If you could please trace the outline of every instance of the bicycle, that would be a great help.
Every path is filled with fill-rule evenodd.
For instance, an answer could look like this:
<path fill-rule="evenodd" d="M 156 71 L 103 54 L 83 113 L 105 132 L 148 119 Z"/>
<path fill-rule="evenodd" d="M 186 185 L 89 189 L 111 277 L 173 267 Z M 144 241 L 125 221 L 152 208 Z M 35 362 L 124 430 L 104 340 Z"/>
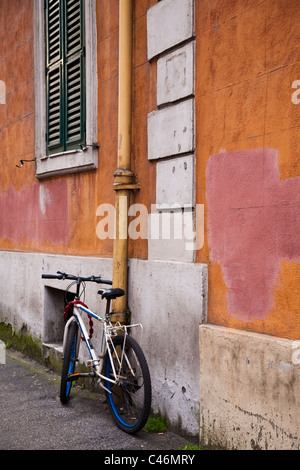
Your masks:
<path fill-rule="evenodd" d="M 60 389 L 60 400 L 63 405 L 69 401 L 72 385 L 80 378 L 91 378 L 98 381 L 99 385 L 104 389 L 108 406 L 116 425 L 123 431 L 130 434 L 135 434 L 143 428 L 147 421 L 151 406 L 151 382 L 149 370 L 143 351 L 137 342 L 130 334 L 130 328 L 141 327 L 141 324 L 125 325 L 119 323 L 113 324 L 111 320 L 110 304 L 113 299 L 124 295 L 124 290 L 117 288 L 102 289 L 97 292 L 106 300 L 106 309 L 105 316 L 98 315 L 89 309 L 80 299 L 84 291 L 86 282 L 93 282 L 113 286 L 111 281 L 101 279 L 101 276 L 80 277 L 71 275 L 58 271 L 56 275 L 43 274 L 42 279 L 72 280 L 65 292 L 68 293 L 71 287 L 76 283 L 76 293 L 73 300 L 68 299 L 64 313 L 66 323 L 64 331 L 63 346 L 63 362 Z M 90 319 L 90 328 L 92 318 L 100 321 L 103 325 L 100 354 L 98 358 L 83 320 L 83 314 L 87 314 Z M 91 366 L 91 372 L 85 373 L 75 372 L 75 367 L 78 360 L 81 334 L 91 358 L 86 365 Z"/>

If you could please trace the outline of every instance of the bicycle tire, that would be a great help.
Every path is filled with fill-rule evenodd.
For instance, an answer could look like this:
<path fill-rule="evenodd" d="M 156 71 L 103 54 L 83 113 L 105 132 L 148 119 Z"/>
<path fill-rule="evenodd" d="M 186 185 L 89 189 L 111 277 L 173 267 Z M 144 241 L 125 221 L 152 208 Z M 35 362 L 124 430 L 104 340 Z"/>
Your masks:
<path fill-rule="evenodd" d="M 60 394 L 60 399 L 61 403 L 66 404 L 70 397 L 72 382 L 66 380 L 69 374 L 73 374 L 75 370 L 77 349 L 78 333 L 78 325 L 76 321 L 73 321 L 70 326 L 67 337 L 65 350 L 62 371 L 61 377 Z"/>
<path fill-rule="evenodd" d="M 123 377 L 117 386 L 108 381 L 104 382 L 108 391 L 105 391 L 107 401 L 109 409 L 117 426 L 123 431 L 129 434 L 134 434 L 141 430 L 145 425 L 149 416 L 151 407 L 151 382 L 149 370 L 146 359 L 142 350 L 138 343 L 131 336 L 126 336 L 125 350 L 131 366 L 130 370 L 124 356 L 121 367 L 121 374 Z M 113 377 L 111 361 L 107 350 L 104 365 L 104 375 L 107 377 Z M 118 335 L 113 340 L 114 350 L 121 354 L 121 349 L 124 342 L 124 335 Z M 116 352 L 112 354 L 113 363 L 116 364 Z M 135 377 L 131 371 L 134 369 Z M 115 366 L 117 371 L 117 364 Z"/>

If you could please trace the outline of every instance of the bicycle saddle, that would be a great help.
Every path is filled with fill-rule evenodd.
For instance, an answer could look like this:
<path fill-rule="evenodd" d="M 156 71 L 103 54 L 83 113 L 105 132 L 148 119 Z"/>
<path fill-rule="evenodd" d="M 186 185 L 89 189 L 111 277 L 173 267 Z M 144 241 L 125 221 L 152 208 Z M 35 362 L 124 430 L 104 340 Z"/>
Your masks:
<path fill-rule="evenodd" d="M 102 290 L 98 291 L 98 295 L 99 293 L 102 297 L 102 299 L 106 298 L 107 299 L 115 299 L 115 298 L 123 296 L 125 293 L 123 289 L 117 288 L 113 288 L 105 291 Z"/>

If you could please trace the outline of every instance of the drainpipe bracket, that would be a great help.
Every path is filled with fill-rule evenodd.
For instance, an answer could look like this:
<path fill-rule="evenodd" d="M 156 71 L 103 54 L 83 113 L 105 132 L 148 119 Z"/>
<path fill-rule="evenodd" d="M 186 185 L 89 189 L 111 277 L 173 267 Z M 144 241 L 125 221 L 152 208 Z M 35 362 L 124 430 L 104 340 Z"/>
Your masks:
<path fill-rule="evenodd" d="M 113 189 L 116 191 L 121 190 L 138 190 L 140 189 L 140 185 L 138 184 L 128 184 L 116 183 L 113 185 Z"/>
<path fill-rule="evenodd" d="M 125 168 L 126 169 L 119 169 L 114 172 L 115 184 L 114 182 L 113 188 L 115 191 L 122 190 L 136 190 L 140 189 L 140 184 L 135 182 L 135 175 L 132 171 Z"/>
<path fill-rule="evenodd" d="M 121 176 L 131 177 L 134 177 L 134 173 L 130 170 L 126 168 L 118 168 L 114 173 L 115 178 L 116 177 Z"/>

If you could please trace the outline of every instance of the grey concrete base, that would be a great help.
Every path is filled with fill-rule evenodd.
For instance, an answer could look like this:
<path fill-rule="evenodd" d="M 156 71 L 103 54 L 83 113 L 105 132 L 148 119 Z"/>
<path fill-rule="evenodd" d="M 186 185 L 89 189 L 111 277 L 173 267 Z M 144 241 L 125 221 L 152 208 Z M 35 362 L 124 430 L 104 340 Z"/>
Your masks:
<path fill-rule="evenodd" d="M 149 363 L 153 389 L 153 409 L 165 415 L 173 429 L 179 428 L 185 433 L 194 436 L 199 434 L 199 379 L 200 375 L 198 337 L 199 324 L 206 320 L 207 272 L 206 265 L 154 260 L 129 260 L 129 290 L 128 294 L 129 306 L 132 313 L 132 323 L 141 322 L 144 329 L 136 329 L 134 335 L 141 344 Z M 60 356 L 64 329 L 63 312 L 64 292 L 70 281 L 41 280 L 42 273 L 54 274 L 59 270 L 72 274 L 85 276 L 101 274 L 104 279 L 112 279 L 112 259 L 41 254 L 35 253 L 0 252 L 0 281 L 3 288 L 0 303 L 0 321 L 10 323 L 15 330 L 26 329 L 27 333 L 43 343 L 45 354 L 49 354 L 50 349 Z M 99 286 L 94 284 L 86 284 L 86 301 L 91 309 L 103 314 L 106 306 L 97 293 Z M 100 352 L 101 327 L 94 321 L 94 335 L 93 344 L 97 352 Z M 88 357 L 82 345 L 80 359 L 84 363 Z"/>
<path fill-rule="evenodd" d="M 219 446 L 229 449 L 245 450 L 250 449 L 277 450 L 299 449 L 300 443 L 300 365 L 294 362 L 296 355 L 295 342 L 280 338 L 210 325 L 200 325 L 200 404 L 200 439 L 202 443 Z"/>
<path fill-rule="evenodd" d="M 199 427 L 199 379 L 200 375 L 198 326 L 206 320 L 207 278 L 207 265 L 152 260 L 152 261 L 131 260 L 129 275 L 129 295 L 133 321 L 142 321 L 144 328 L 141 341 L 148 359 L 154 388 L 153 405 L 155 410 L 167 415 L 169 421 L 172 425 L 192 435 L 196 434 Z"/>

